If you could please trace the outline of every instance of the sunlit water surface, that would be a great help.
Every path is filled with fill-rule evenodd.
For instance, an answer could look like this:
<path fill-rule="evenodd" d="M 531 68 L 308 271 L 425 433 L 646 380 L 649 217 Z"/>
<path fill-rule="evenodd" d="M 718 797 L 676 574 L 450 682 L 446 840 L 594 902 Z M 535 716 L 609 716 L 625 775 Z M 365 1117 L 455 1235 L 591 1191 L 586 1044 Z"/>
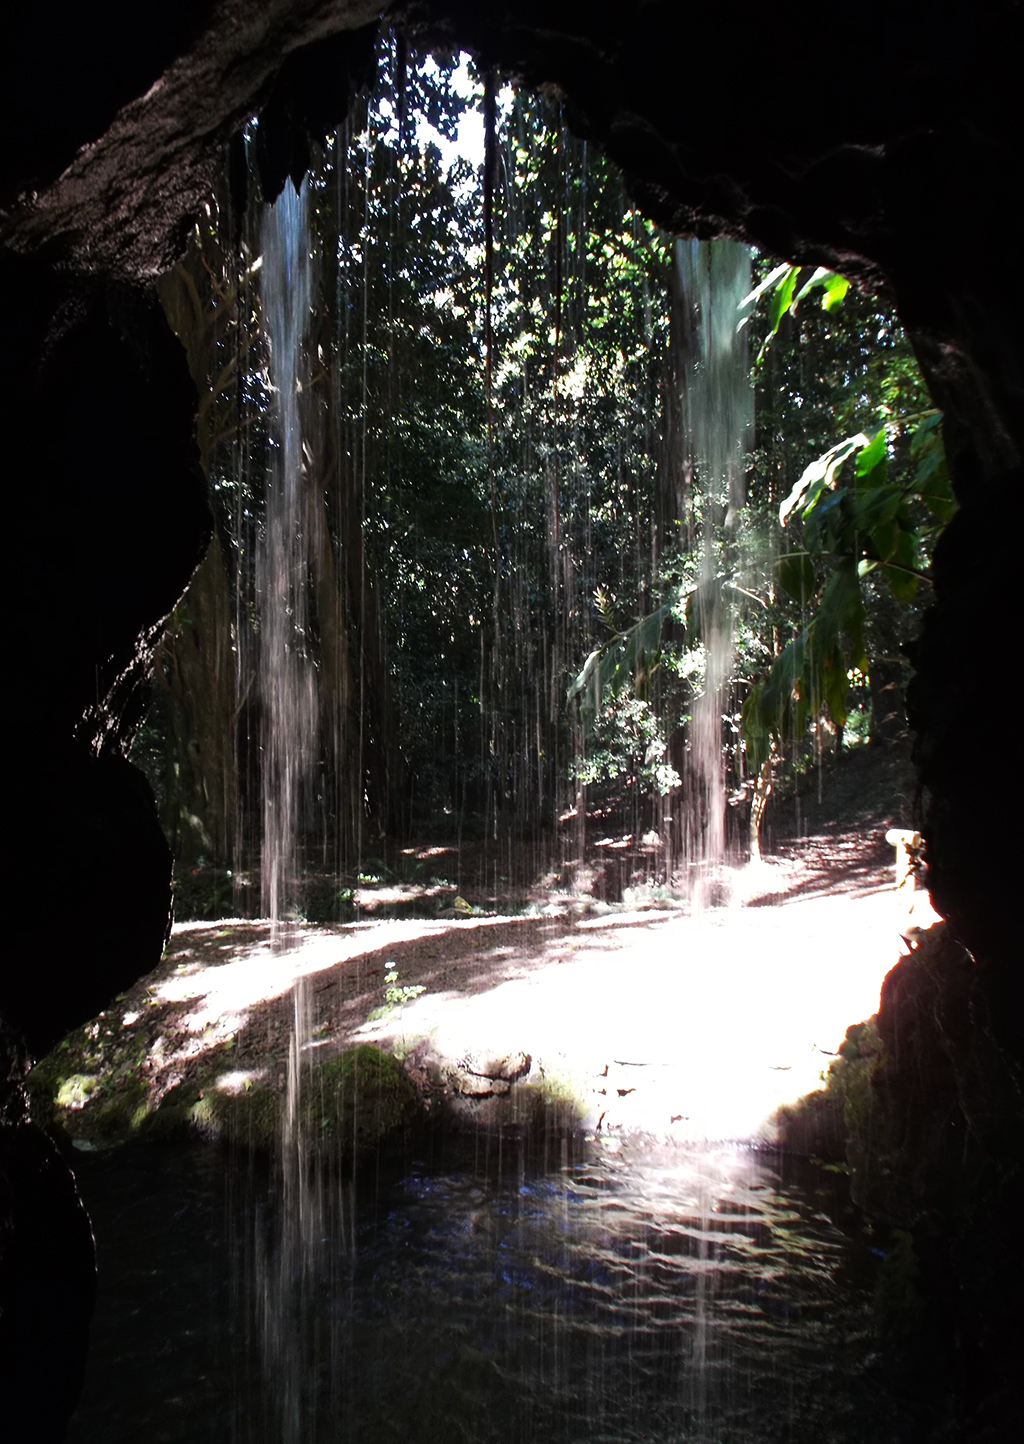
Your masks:
<path fill-rule="evenodd" d="M 546 1160 L 490 1140 L 433 1143 L 365 1170 L 353 1186 L 327 1183 L 320 1234 L 290 1300 L 276 1296 L 286 1348 L 267 1366 L 261 1283 L 277 1249 L 276 1189 L 270 1172 L 207 1149 L 139 1152 L 84 1159 L 81 1184 L 98 1233 L 102 1282 L 87 1389 L 71 1432 L 72 1444 L 142 1439 L 158 1444 L 217 1439 L 273 1444 L 283 1441 L 666 1441 L 836 1444 L 898 1437 L 874 1375 L 868 1306 L 878 1261 L 866 1240 L 845 1236 L 821 1209 L 842 1220 L 845 1204 L 819 1170 L 784 1179 L 777 1159 L 738 1146 L 647 1151 L 551 1142 Z"/>

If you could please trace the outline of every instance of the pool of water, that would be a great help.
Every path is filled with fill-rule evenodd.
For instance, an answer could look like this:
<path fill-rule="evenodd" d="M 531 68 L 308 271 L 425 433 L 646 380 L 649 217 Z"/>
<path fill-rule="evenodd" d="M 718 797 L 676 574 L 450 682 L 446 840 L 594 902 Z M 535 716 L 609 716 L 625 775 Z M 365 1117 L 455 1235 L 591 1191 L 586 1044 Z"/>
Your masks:
<path fill-rule="evenodd" d="M 69 1434 L 70 1443 L 236 1441 L 240 1444 L 430 1441 L 700 1444 L 857 1444 L 898 1438 L 873 1362 L 869 1306 L 878 1260 L 865 1238 L 836 1226 L 847 1206 L 826 1175 L 735 1145 L 665 1149 L 554 1140 L 540 1158 L 499 1140 L 431 1140 L 363 1169 L 354 1180 L 322 1179 L 305 1197 L 303 1236 L 282 1237 L 283 1189 L 274 1169 L 209 1148 L 128 1150 L 81 1160 L 80 1186 L 95 1223 L 102 1282 L 85 1393 Z"/>

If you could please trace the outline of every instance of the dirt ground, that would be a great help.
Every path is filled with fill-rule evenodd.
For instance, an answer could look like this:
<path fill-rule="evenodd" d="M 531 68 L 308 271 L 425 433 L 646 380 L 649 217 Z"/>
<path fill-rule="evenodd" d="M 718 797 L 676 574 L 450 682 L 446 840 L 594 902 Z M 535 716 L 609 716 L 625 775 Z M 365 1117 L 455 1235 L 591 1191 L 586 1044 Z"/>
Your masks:
<path fill-rule="evenodd" d="M 810 806 L 784 801 L 776 810 L 771 852 L 761 865 L 728 874 L 728 905 L 697 913 L 653 888 L 638 887 L 627 905 L 548 887 L 521 916 L 492 915 L 460 898 L 425 917 L 393 917 L 319 926 L 295 922 L 274 947 L 266 921 L 232 920 L 177 925 L 161 965 L 64 1046 L 56 1098 L 66 1127 L 89 1147 L 85 1122 L 101 1094 L 130 1097 L 138 1118 L 156 1109 L 173 1090 L 284 1088 L 300 987 L 305 996 L 304 1057 L 323 1060 L 356 1043 L 372 1042 L 401 1057 L 424 1102 L 469 1125 L 502 1123 L 524 1087 L 544 1087 L 571 1101 L 579 1124 L 594 1131 L 639 1130 L 675 1138 L 763 1138 L 773 1108 L 814 1087 L 848 1026 L 875 1011 L 881 979 L 900 955 L 901 913 L 893 892 L 893 850 L 883 838 L 889 824 L 906 822 L 905 759 L 885 757 L 883 766 L 847 758 Z"/>

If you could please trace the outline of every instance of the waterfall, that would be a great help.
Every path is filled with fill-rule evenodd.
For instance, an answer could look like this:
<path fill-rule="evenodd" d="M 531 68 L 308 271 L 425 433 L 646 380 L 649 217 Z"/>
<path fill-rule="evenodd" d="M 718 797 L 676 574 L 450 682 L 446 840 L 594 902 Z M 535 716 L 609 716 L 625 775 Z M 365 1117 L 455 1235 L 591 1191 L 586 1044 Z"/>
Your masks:
<path fill-rule="evenodd" d="M 262 303 L 264 330 L 269 344 L 271 381 L 275 400 L 275 441 L 267 483 L 264 524 L 257 561 L 258 648 L 262 717 L 263 832 L 261 874 L 262 910 L 270 918 L 274 945 L 280 944 L 281 921 L 294 887 L 304 788 L 314 754 L 316 708 L 313 667 L 308 648 L 309 521 L 303 477 L 302 389 L 306 366 L 304 343 L 310 312 L 312 285 L 308 216 L 308 183 L 297 192 L 287 183 L 275 205 L 265 208 L 262 226 Z"/>
<path fill-rule="evenodd" d="M 686 399 L 691 453 L 702 510 L 703 537 L 699 581 L 691 614 L 706 656 L 703 688 L 693 705 L 688 771 L 684 855 L 694 877 L 693 894 L 698 904 L 713 895 L 714 877 L 728 857 L 725 827 L 726 795 L 723 750 L 723 715 L 727 707 L 734 646 L 733 610 L 727 576 L 740 544 L 740 514 L 745 503 L 745 464 L 753 424 L 753 391 L 750 383 L 745 331 L 738 329 L 739 305 L 750 290 L 751 257 L 749 248 L 733 241 L 677 241 L 675 261 L 694 322 Z"/>
<path fill-rule="evenodd" d="M 313 296 L 308 181 L 297 192 L 287 183 L 277 202 L 263 213 L 261 287 L 264 332 L 268 342 L 274 407 L 271 458 L 266 485 L 264 519 L 257 560 L 258 673 L 260 682 L 263 809 L 261 892 L 263 912 L 270 918 L 272 947 L 281 951 L 289 942 L 284 922 L 295 900 L 301 865 L 300 851 L 317 740 L 317 697 L 310 631 L 310 588 L 319 519 L 303 472 L 311 451 L 303 433 L 303 388 L 308 379 L 307 335 Z M 299 975 L 292 988 L 293 1013 L 279 1156 L 276 1173 L 277 1205 L 269 1237 L 256 1245 L 266 1397 L 276 1421 L 279 1444 L 303 1444 L 314 1407 L 319 1339 L 316 1302 L 326 1274 L 322 1250 L 325 1218 L 341 1207 L 341 1191 L 327 1192 L 304 1125 L 303 1094 L 311 1037 L 310 1009 L 304 979 Z"/>

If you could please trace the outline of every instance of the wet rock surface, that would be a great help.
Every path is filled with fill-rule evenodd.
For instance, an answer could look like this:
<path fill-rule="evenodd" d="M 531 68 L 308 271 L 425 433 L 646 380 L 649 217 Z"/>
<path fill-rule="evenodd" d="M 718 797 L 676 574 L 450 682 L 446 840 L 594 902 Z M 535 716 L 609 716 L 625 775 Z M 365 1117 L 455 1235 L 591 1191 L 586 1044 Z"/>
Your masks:
<path fill-rule="evenodd" d="M 1002 1045 L 987 1000 L 983 970 L 943 922 L 921 933 L 883 982 L 877 1017 L 850 1028 L 822 1089 L 781 1111 L 780 1135 L 787 1148 L 849 1164 L 854 1200 L 889 1232 L 884 1241 L 885 1265 L 875 1300 L 879 1332 L 888 1347 L 890 1375 L 932 1402 L 931 1417 L 922 1417 L 919 1437 L 986 1440 L 1015 1427 L 1020 1328 L 1015 1302 L 1024 1283 L 1024 1254 L 1004 1222 L 1024 1181 L 1024 1126 L 1020 1115 L 1020 1070 Z"/>
<path fill-rule="evenodd" d="M 96 1284 L 95 1251 L 91 1229 L 70 1168 L 51 1138 L 30 1122 L 23 1079 L 26 1063 L 23 1046 L 0 1025 L 0 1220 L 0 1391 L 3 1401 L 3 1427 L 11 1438 L 32 1438 L 52 1444 L 62 1439 L 81 1388 Z"/>

